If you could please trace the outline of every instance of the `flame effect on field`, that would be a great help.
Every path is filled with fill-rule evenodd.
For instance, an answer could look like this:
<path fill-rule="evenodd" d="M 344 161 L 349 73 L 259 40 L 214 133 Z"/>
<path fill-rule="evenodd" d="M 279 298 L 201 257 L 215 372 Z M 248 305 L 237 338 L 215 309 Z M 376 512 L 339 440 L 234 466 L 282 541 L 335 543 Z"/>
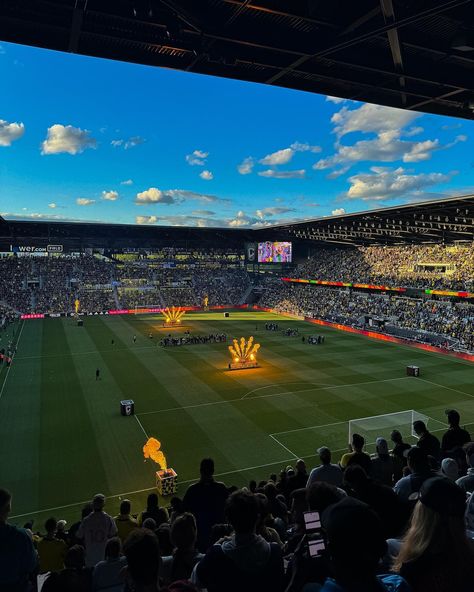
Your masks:
<path fill-rule="evenodd" d="M 240 342 L 236 339 L 233 340 L 233 345 L 228 346 L 229 351 L 235 363 L 245 363 L 252 362 L 256 361 L 256 354 L 260 347 L 260 343 L 254 343 L 254 339 L 252 335 L 247 342 L 244 337 L 241 337 Z"/>
<path fill-rule="evenodd" d="M 180 324 L 181 320 L 185 313 L 185 311 L 179 307 L 172 306 L 171 308 L 168 307 L 162 310 L 162 314 L 164 315 L 166 324 Z"/>
<path fill-rule="evenodd" d="M 167 462 L 164 453 L 160 449 L 162 444 L 155 438 L 151 436 L 143 447 L 143 452 L 145 460 L 149 458 L 159 465 L 161 469 L 166 470 L 167 468 Z"/>

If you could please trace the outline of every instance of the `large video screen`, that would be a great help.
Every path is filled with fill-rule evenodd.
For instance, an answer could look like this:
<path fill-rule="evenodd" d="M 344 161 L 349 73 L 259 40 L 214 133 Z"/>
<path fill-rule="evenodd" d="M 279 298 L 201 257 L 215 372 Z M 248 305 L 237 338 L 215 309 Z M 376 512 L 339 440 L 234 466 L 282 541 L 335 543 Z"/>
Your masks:
<path fill-rule="evenodd" d="M 292 242 L 274 242 L 266 241 L 258 244 L 258 263 L 290 263 L 292 260 Z"/>

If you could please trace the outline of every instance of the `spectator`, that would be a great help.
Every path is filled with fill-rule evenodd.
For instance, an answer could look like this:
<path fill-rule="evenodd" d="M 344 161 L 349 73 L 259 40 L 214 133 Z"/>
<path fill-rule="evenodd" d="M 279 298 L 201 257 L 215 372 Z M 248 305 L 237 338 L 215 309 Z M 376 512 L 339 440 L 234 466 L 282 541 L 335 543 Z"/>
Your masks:
<path fill-rule="evenodd" d="M 124 583 L 123 578 L 123 568 L 127 565 L 125 557 L 121 555 L 122 548 L 121 539 L 118 537 L 113 537 L 107 541 L 105 549 L 105 560 L 98 563 L 93 570 L 92 587 L 92 592 L 122 592 Z"/>
<path fill-rule="evenodd" d="M 417 447 L 424 451 L 427 456 L 431 456 L 436 459 L 440 459 L 440 443 L 437 437 L 432 434 L 428 431 L 424 422 L 420 420 L 418 420 L 413 423 L 413 428 L 415 433 L 418 437 Z"/>
<path fill-rule="evenodd" d="M 298 459 L 295 465 L 295 474 L 288 479 L 287 495 L 290 495 L 294 490 L 306 487 L 308 479 L 308 475 L 306 469 L 306 464 L 302 459 Z"/>
<path fill-rule="evenodd" d="M 168 511 L 164 508 L 159 506 L 159 499 L 157 493 L 150 493 L 147 498 L 147 509 L 141 512 L 138 518 L 138 525 L 142 526 L 144 521 L 148 518 L 152 518 L 155 522 L 157 528 L 162 524 L 168 522 L 169 518 Z"/>
<path fill-rule="evenodd" d="M 251 493 L 240 490 L 230 496 L 226 506 L 226 511 L 229 521 L 233 527 L 234 533 L 231 537 L 220 544 L 213 545 L 202 560 L 197 564 L 193 574 L 192 581 L 202 588 L 206 588 L 210 592 L 261 592 L 265 590 L 277 592 L 282 590 L 283 576 L 283 561 L 280 546 L 275 543 L 268 543 L 260 536 L 256 534 L 256 528 L 259 512 L 257 499 Z"/>
<path fill-rule="evenodd" d="M 307 484 L 308 491 L 312 485 L 317 482 L 324 482 L 338 487 L 342 487 L 343 481 L 343 473 L 339 465 L 331 463 L 331 452 L 329 448 L 324 445 L 317 450 L 321 462 L 320 466 L 313 468 L 309 476 Z"/>
<path fill-rule="evenodd" d="M 405 501 L 416 501 L 420 489 L 423 482 L 433 476 L 429 466 L 427 454 L 420 448 L 414 447 L 409 450 L 407 458 L 410 474 L 400 479 L 394 486 L 394 490 L 401 499 Z"/>
<path fill-rule="evenodd" d="M 159 578 L 161 566 L 161 561 L 158 540 L 154 533 L 145 528 L 132 531 L 125 542 L 124 547 L 124 552 L 127 562 L 127 567 L 125 571 L 126 586 L 125 592 L 159 592 Z"/>
<path fill-rule="evenodd" d="M 391 433 L 390 438 L 394 445 L 391 454 L 395 457 L 399 458 L 402 465 L 407 467 L 407 454 L 411 447 L 411 445 L 403 441 L 402 434 L 397 430 L 393 430 Z"/>
<path fill-rule="evenodd" d="M 105 548 L 108 540 L 117 534 L 117 528 L 112 517 L 107 514 L 103 509 L 105 505 L 105 497 L 101 494 L 96 494 L 92 501 L 93 511 L 82 522 L 77 533 L 77 537 L 84 541 L 86 557 L 85 561 L 87 567 L 94 567 L 98 562 L 103 560 L 105 556 Z"/>
<path fill-rule="evenodd" d="M 374 481 L 390 487 L 393 485 L 394 475 L 395 468 L 393 458 L 389 455 L 388 444 L 385 438 L 379 437 L 376 440 L 376 453 L 372 459 L 371 464 L 371 469 L 370 473 Z"/>
<path fill-rule="evenodd" d="M 88 515 L 92 513 L 93 509 L 91 502 L 87 502 L 83 507 L 81 511 L 81 520 L 77 521 L 78 522 L 73 523 L 69 529 L 68 536 L 68 543 L 70 547 L 75 544 L 79 544 L 81 541 L 77 537 L 77 533 L 82 522 Z"/>
<path fill-rule="evenodd" d="M 92 584 L 91 570 L 85 567 L 85 557 L 84 548 L 79 545 L 73 545 L 67 552 L 64 562 L 64 569 L 59 572 L 52 572 L 46 580 L 43 586 L 42 592 L 90 592 Z"/>
<path fill-rule="evenodd" d="M 464 446 L 465 455 L 468 467 L 467 474 L 456 481 L 456 484 L 466 493 L 474 491 L 474 442 L 470 442 Z"/>
<path fill-rule="evenodd" d="M 286 504 L 284 500 L 284 496 L 278 492 L 277 486 L 270 480 L 263 488 L 263 492 L 266 496 L 268 501 L 268 507 L 270 512 L 276 519 L 280 519 L 286 523 L 288 519 L 288 509 Z"/>
<path fill-rule="evenodd" d="M 409 592 L 409 588 L 401 576 L 393 575 L 376 575 L 379 562 L 386 550 L 386 544 L 380 519 L 366 504 L 352 498 L 346 498 L 330 507 L 322 514 L 322 524 L 327 536 L 327 544 L 335 579 L 328 578 L 322 587 L 321 592 L 348 592 L 353 591 L 376 592 Z"/>
<path fill-rule="evenodd" d="M 169 584 L 177 580 L 186 580 L 190 577 L 194 567 L 204 556 L 196 550 L 197 531 L 195 517 L 190 513 L 184 513 L 175 520 L 171 527 L 171 541 L 174 547 L 173 555 L 163 557 L 161 577 L 164 584 Z"/>
<path fill-rule="evenodd" d="M 0 488 L 0 590 L 19 592 L 27 592 L 29 589 L 29 578 L 36 568 L 37 562 L 37 558 L 31 538 L 25 530 L 12 525 L 8 524 L 8 516 L 11 511 L 11 494 L 6 490 Z"/>
<path fill-rule="evenodd" d="M 472 592 L 474 577 L 474 552 L 472 542 L 467 539 L 464 524 L 465 496 L 462 490 L 454 483 L 444 478 L 434 477 L 425 481 L 420 490 L 419 500 L 416 505 L 409 529 L 394 564 L 394 569 L 406 579 L 414 592 L 434 591 L 439 592 Z"/>
<path fill-rule="evenodd" d="M 457 463 L 454 459 L 450 458 L 445 458 L 441 463 L 441 474 L 452 481 L 456 481 L 459 476 L 459 467 Z"/>
<path fill-rule="evenodd" d="M 228 491 L 223 483 L 215 481 L 213 477 L 214 471 L 214 461 L 210 458 L 206 458 L 201 461 L 200 468 L 200 480 L 196 483 L 189 486 L 183 499 L 183 503 L 186 510 L 194 514 L 196 519 L 198 534 L 198 549 L 202 552 L 206 550 L 209 544 L 211 529 L 214 524 L 220 523 L 224 522 L 224 515 L 225 503 L 228 496 Z"/>
<path fill-rule="evenodd" d="M 259 518 L 256 529 L 257 534 L 262 536 L 266 541 L 272 543 L 272 542 L 277 543 L 280 547 L 284 547 L 279 534 L 280 533 L 271 525 L 274 524 L 274 519 L 269 510 L 269 505 L 266 496 L 262 493 L 255 493 L 259 506 Z M 294 494 L 299 490 L 295 490 Z"/>
<path fill-rule="evenodd" d="M 64 561 L 67 551 L 67 544 L 56 536 L 57 530 L 57 521 L 53 518 L 49 518 L 45 523 L 46 536 L 39 540 L 37 544 L 37 548 L 39 557 L 39 569 L 40 573 L 59 571 L 64 568 Z"/>
<path fill-rule="evenodd" d="M 354 433 L 352 436 L 352 441 L 350 447 L 352 452 L 345 453 L 340 460 L 340 465 L 343 469 L 352 464 L 356 464 L 361 466 L 367 474 L 370 474 L 371 466 L 371 459 L 369 455 L 363 451 L 365 440 L 361 435 Z"/>
<path fill-rule="evenodd" d="M 449 428 L 443 435 L 441 445 L 441 449 L 444 453 L 448 453 L 458 448 L 462 448 L 466 444 L 471 441 L 471 438 L 469 432 L 460 427 L 460 416 L 457 410 L 449 409 L 445 412 L 447 417 Z"/>
<path fill-rule="evenodd" d="M 358 465 L 351 465 L 345 470 L 344 477 L 347 492 L 352 496 L 367 504 L 380 518 L 386 539 L 398 536 L 403 530 L 408 517 L 408 509 L 396 494 L 390 487 L 374 481 L 367 475 L 363 468 Z"/>
<path fill-rule="evenodd" d="M 122 500 L 120 507 L 120 514 L 114 518 L 118 536 L 123 544 L 123 543 L 132 530 L 138 527 L 137 520 L 130 515 L 131 509 L 131 502 L 128 500 Z"/>

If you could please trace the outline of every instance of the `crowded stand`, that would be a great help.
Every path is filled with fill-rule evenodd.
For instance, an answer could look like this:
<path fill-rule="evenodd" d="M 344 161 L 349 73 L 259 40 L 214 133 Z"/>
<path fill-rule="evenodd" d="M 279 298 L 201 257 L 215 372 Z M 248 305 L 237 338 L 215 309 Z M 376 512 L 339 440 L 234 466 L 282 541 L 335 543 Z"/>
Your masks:
<path fill-rule="evenodd" d="M 94 494 L 78 515 L 78 521 L 68 526 L 58 513 L 42 523 L 13 524 L 9 518 L 15 503 L 6 489 L 0 489 L 0 590 L 7 592 L 32 592 L 38 580 L 43 583 L 42 592 L 154 592 L 163 591 L 254 592 L 266 590 L 285 592 L 384 592 L 471 592 L 474 588 L 474 496 L 472 489 L 474 468 L 474 443 L 469 432 L 461 427 L 460 413 L 453 409 L 445 411 L 449 427 L 440 439 L 419 419 L 412 426 L 418 438 L 414 445 L 406 443 L 398 430 L 377 437 L 373 454 L 368 454 L 364 438 L 354 432 L 349 450 L 336 458 L 323 442 L 318 443 L 314 466 L 308 466 L 301 458 L 291 465 L 281 467 L 279 474 L 264 475 L 242 487 L 215 480 L 214 460 L 206 458 L 201 461 L 199 477 L 176 497 L 164 499 L 150 492 L 145 509 L 133 507 L 130 500 L 121 498 L 119 514 L 109 515 L 106 499 L 102 494 Z"/>

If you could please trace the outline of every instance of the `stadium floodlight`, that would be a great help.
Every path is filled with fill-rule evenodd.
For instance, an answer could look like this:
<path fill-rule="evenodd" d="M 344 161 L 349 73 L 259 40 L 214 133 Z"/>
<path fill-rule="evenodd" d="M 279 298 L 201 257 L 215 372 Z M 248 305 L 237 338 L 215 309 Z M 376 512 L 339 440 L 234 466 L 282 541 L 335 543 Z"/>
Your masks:
<path fill-rule="evenodd" d="M 355 419 L 349 421 L 349 427 L 348 442 L 351 443 L 353 434 L 356 433 L 364 437 L 366 445 L 375 444 L 376 439 L 381 436 L 388 439 L 392 430 L 399 430 L 403 437 L 411 436 L 417 438 L 413 428 L 413 423 L 419 420 L 423 421 L 427 426 L 430 419 L 429 417 L 414 410 L 408 410 L 391 413 Z"/>

